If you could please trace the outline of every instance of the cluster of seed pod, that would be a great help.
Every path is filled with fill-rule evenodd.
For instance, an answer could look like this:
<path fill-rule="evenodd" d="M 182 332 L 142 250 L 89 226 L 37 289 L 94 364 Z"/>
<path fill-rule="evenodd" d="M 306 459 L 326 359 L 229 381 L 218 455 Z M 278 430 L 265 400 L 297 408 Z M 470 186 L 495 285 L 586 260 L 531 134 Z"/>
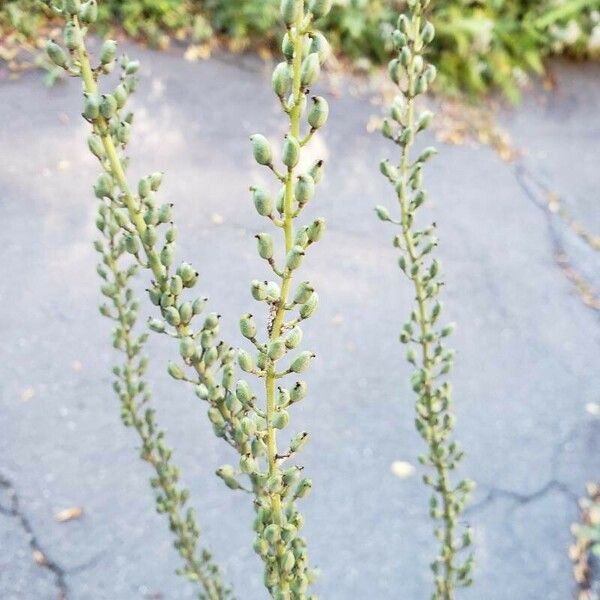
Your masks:
<path fill-rule="evenodd" d="M 462 459 L 463 453 L 456 441 L 451 440 L 454 422 L 451 404 L 451 388 L 446 376 L 452 368 L 453 352 L 445 346 L 445 340 L 453 332 L 453 325 L 439 326 L 442 306 L 438 298 L 442 284 L 439 261 L 433 256 L 437 243 L 434 225 L 420 230 L 415 224 L 415 213 L 427 198 L 422 186 L 422 168 L 435 153 L 435 148 L 426 148 L 413 160 L 410 155 L 415 136 L 428 127 L 433 115 L 427 110 L 416 115 L 415 98 L 428 90 L 436 75 L 435 67 L 426 63 L 423 53 L 434 38 L 434 27 L 423 15 L 430 0 L 408 0 L 409 14 L 400 16 L 393 38 L 398 54 L 389 64 L 390 77 L 398 86 L 400 92 L 391 106 L 390 117 L 383 122 L 382 134 L 400 147 L 400 165 L 394 165 L 387 160 L 381 162 L 380 170 L 395 188 L 399 203 L 400 215 L 394 219 L 387 208 L 378 205 L 375 210 L 380 219 L 400 227 L 401 233 L 395 236 L 394 245 L 400 252 L 399 267 L 413 283 L 416 304 L 400 335 L 400 341 L 408 346 L 407 360 L 415 369 L 410 381 L 416 396 L 416 429 L 428 445 L 428 452 L 419 457 L 420 462 L 433 470 L 422 478 L 434 491 L 430 503 L 430 516 L 441 524 L 434 530 L 442 548 L 431 566 L 435 583 L 434 600 L 450 600 L 455 597 L 456 588 L 470 585 L 472 581 L 473 555 L 461 560 L 457 553 L 471 545 L 471 533 L 468 527 L 459 532 L 459 520 L 474 486 L 470 480 L 463 480 L 453 487 L 448 475 Z"/>
<path fill-rule="evenodd" d="M 251 136 L 253 155 L 257 163 L 271 170 L 281 187 L 277 195 L 261 187 L 251 187 L 252 199 L 257 212 L 282 232 L 282 248 L 279 253 L 271 233 L 263 232 L 256 235 L 258 255 L 267 262 L 271 279 L 251 281 L 251 296 L 266 305 L 267 329 L 261 337 L 254 318 L 249 312 L 240 318 L 240 332 L 251 344 L 252 352 L 242 349 L 237 353 L 240 370 L 264 380 L 264 400 L 259 402 L 249 383 L 242 379 L 237 382 L 234 404 L 238 414 L 232 414 L 234 426 L 239 426 L 238 439 L 243 445 L 238 469 L 226 464 L 217 472 L 230 488 L 244 487 L 238 480 L 240 474 L 248 475 L 255 497 L 256 518 L 254 526 L 257 536 L 253 547 L 265 563 L 264 582 L 272 597 L 281 600 L 300 600 L 317 597 L 308 590 L 317 574 L 309 568 L 306 544 L 300 533 L 304 520 L 295 503 L 311 490 L 311 480 L 301 477 L 301 466 L 283 466 L 307 441 L 309 435 L 305 431 L 295 435 L 283 453 L 277 449 L 277 432 L 288 427 L 290 406 L 305 398 L 307 391 L 306 382 L 296 381 L 286 388 L 281 381 L 284 377 L 305 372 L 314 356 L 309 350 L 297 351 L 302 339 L 301 323 L 315 313 L 319 298 L 310 281 L 293 284 L 293 278 L 310 246 L 321 239 L 325 228 L 324 219 L 318 219 L 296 229 L 293 223 L 311 199 L 322 176 L 323 164 L 320 160 L 300 174 L 299 167 L 302 149 L 328 118 L 328 104 L 324 98 L 315 95 L 308 106 L 309 89 L 317 80 L 328 53 L 328 43 L 320 32 L 313 29 L 313 21 L 327 14 L 331 5 L 331 0 L 281 0 L 281 15 L 287 29 L 282 44 L 283 61 L 274 68 L 272 86 L 289 121 L 289 130 L 282 143 L 280 166 L 276 161 L 271 143 L 261 134 Z M 302 122 L 305 118 L 307 124 L 303 133 Z"/>
<path fill-rule="evenodd" d="M 108 93 L 100 94 L 98 87 L 99 76 L 113 71 L 117 63 L 117 46 L 113 40 L 106 40 L 100 49 L 98 66 L 93 67 L 85 45 L 85 26 L 93 22 L 97 13 L 96 0 L 81 3 L 77 0 L 50 0 L 48 5 L 65 18 L 64 47 L 52 40 L 47 43 L 48 56 L 68 73 L 82 79 L 84 89 L 83 116 L 93 128 L 88 140 L 89 151 L 99 160 L 102 170 L 94 185 L 94 193 L 100 205 L 96 223 L 106 240 L 95 245 L 103 257 L 97 273 L 105 280 L 101 291 L 113 303 L 101 305 L 101 313 L 117 322 L 113 335 L 114 346 L 126 354 L 126 364 L 115 368 L 115 390 L 121 400 L 123 422 L 136 430 L 142 442 L 142 458 L 154 466 L 156 475 L 151 482 L 156 491 L 156 511 L 167 514 L 175 539 L 174 545 L 185 563 L 178 573 L 200 584 L 200 598 L 219 600 L 232 597 L 230 589 L 225 585 L 208 549 L 199 549 L 199 528 L 193 511 L 186 508 L 189 492 L 179 484 L 179 470 L 172 462 L 170 449 L 166 446 L 164 432 L 157 428 L 153 411 L 148 405 L 151 391 L 142 378 L 148 361 L 140 357 L 147 334 L 132 338 L 139 304 L 128 283 L 140 268 L 152 274 L 148 294 L 151 302 L 158 307 L 160 318 L 150 320 L 150 329 L 178 338 L 183 367 L 171 362 L 167 368 L 172 377 L 194 383 L 198 396 L 210 403 L 209 414 L 224 402 L 225 388 L 234 386 L 235 351 L 218 339 L 219 316 L 212 313 L 207 315 L 201 324 L 196 325 L 197 318 L 204 310 L 206 298 L 185 299 L 185 294 L 194 289 L 199 275 L 187 262 L 174 266 L 177 231 L 171 220 L 171 205 L 157 202 L 156 196 L 162 181 L 162 173 L 154 173 L 141 179 L 134 194 L 126 177 L 127 159 L 124 154 L 133 121 L 133 114 L 125 112 L 127 101 L 137 84 L 138 63 L 123 56 L 120 61 L 121 77 L 116 87 Z M 218 434 L 233 443 L 233 434 L 226 428 Z M 194 375 L 184 375 L 185 365 L 189 366 Z"/>

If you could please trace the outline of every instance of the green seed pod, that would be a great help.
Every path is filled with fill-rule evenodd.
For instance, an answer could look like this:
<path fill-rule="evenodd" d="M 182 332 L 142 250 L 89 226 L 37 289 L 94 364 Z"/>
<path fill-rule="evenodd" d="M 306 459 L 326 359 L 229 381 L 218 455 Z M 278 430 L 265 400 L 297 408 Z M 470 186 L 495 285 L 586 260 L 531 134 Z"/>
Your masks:
<path fill-rule="evenodd" d="M 427 68 L 424 74 L 425 79 L 429 85 L 430 84 L 435 80 L 437 74 L 437 70 L 435 66 L 430 64 Z"/>
<path fill-rule="evenodd" d="M 399 59 L 400 63 L 403 67 L 407 67 L 409 66 L 412 55 L 412 54 L 408 46 L 404 46 L 400 52 Z"/>
<path fill-rule="evenodd" d="M 124 145 L 128 143 L 130 137 L 131 129 L 131 125 L 124 121 L 119 124 L 117 130 L 116 136 L 119 143 Z"/>
<path fill-rule="evenodd" d="M 400 31 L 406 35 L 408 35 L 410 31 L 410 23 L 408 18 L 406 14 L 402 13 L 399 17 L 397 23 L 397 27 Z"/>
<path fill-rule="evenodd" d="M 177 296 L 183 291 L 183 281 L 179 275 L 175 275 L 170 279 L 169 286 L 170 292 L 172 295 Z"/>
<path fill-rule="evenodd" d="M 100 112 L 104 117 L 108 119 L 115 115 L 117 110 L 117 102 L 113 96 L 104 94 L 101 97 L 99 108 L 100 108 Z"/>
<path fill-rule="evenodd" d="M 278 542 L 281 538 L 281 530 L 278 524 L 272 523 L 266 527 L 263 533 L 263 537 L 272 545 Z"/>
<path fill-rule="evenodd" d="M 165 330 L 165 325 L 163 321 L 156 319 L 150 319 L 149 323 L 148 321 L 149 328 L 153 331 L 157 333 L 163 333 Z"/>
<path fill-rule="evenodd" d="M 140 64 L 139 61 L 135 60 L 132 61 L 128 60 L 125 64 L 123 68 L 126 75 L 134 75 L 139 69 Z"/>
<path fill-rule="evenodd" d="M 100 51 L 100 61 L 102 65 L 106 65 L 114 61 L 116 56 L 117 47 L 117 43 L 113 40 L 106 40 L 103 44 Z"/>
<path fill-rule="evenodd" d="M 289 420 L 289 415 L 286 410 L 281 410 L 275 414 L 272 421 L 272 426 L 276 429 L 281 430 L 288 426 Z"/>
<path fill-rule="evenodd" d="M 430 124 L 434 114 L 429 111 L 423 111 L 419 116 L 416 127 L 417 131 L 425 130 Z"/>
<path fill-rule="evenodd" d="M 76 50 L 80 48 L 82 43 L 81 35 L 79 30 L 73 22 L 68 22 L 65 27 L 63 33 L 64 42 L 66 47 L 70 50 Z"/>
<path fill-rule="evenodd" d="M 163 266 L 168 267 L 172 265 L 174 258 L 175 253 L 175 249 L 173 244 L 168 244 L 163 247 L 160 256 L 160 261 Z"/>
<path fill-rule="evenodd" d="M 419 74 L 423 70 L 424 64 L 423 57 L 420 55 L 416 55 L 413 60 L 412 68 L 412 72 L 415 74 Z"/>
<path fill-rule="evenodd" d="M 170 222 L 172 219 L 172 205 L 167 203 L 160 206 L 157 217 L 158 217 L 158 224 L 164 224 Z"/>
<path fill-rule="evenodd" d="M 255 474 L 258 470 L 258 465 L 256 461 L 251 454 L 246 454 L 241 456 L 239 464 L 240 464 L 240 469 L 243 473 L 248 474 Z"/>
<path fill-rule="evenodd" d="M 53 40 L 49 40 L 46 45 L 46 50 L 49 57 L 52 62 L 59 67 L 65 68 L 68 62 L 67 57 L 63 49 L 57 44 Z"/>
<path fill-rule="evenodd" d="M 379 205 L 375 207 L 375 211 L 377 215 L 378 218 L 382 221 L 386 222 L 391 220 L 391 218 L 387 208 L 383 206 Z"/>
<path fill-rule="evenodd" d="M 92 120 L 98 118 L 100 113 L 99 108 L 99 102 L 98 98 L 94 95 L 86 95 L 84 98 L 84 103 L 83 114 L 87 119 Z"/>
<path fill-rule="evenodd" d="M 442 337 L 446 337 L 452 334 L 456 328 L 456 324 L 455 323 L 451 323 L 446 326 L 440 331 L 440 336 Z"/>
<path fill-rule="evenodd" d="M 125 238 L 125 248 L 129 253 L 134 255 L 138 253 L 140 246 L 138 238 L 136 235 L 126 235 Z"/>
<path fill-rule="evenodd" d="M 297 232 L 295 237 L 294 244 L 295 245 L 305 248 L 309 241 L 307 230 L 307 227 L 301 227 Z"/>
<path fill-rule="evenodd" d="M 301 265 L 305 252 L 303 248 L 299 246 L 293 246 L 289 253 L 287 254 L 286 259 L 286 270 L 292 271 L 298 269 Z"/>
<path fill-rule="evenodd" d="M 208 314 L 202 326 L 202 330 L 207 331 L 213 331 L 217 329 L 219 324 L 220 319 L 220 315 L 214 312 Z"/>
<path fill-rule="evenodd" d="M 306 319 L 310 318 L 316 311 L 318 307 L 319 301 L 318 293 L 314 292 L 311 296 L 309 300 L 305 304 L 301 305 L 299 312 L 301 318 Z"/>
<path fill-rule="evenodd" d="M 326 16 L 330 12 L 332 4 L 332 0 L 310 0 L 308 7 L 309 11 L 313 14 L 316 19 Z"/>
<path fill-rule="evenodd" d="M 329 113 L 329 106 L 326 100 L 319 96 L 312 97 L 313 104 L 307 118 L 309 125 L 315 130 L 320 128 L 326 123 Z"/>
<path fill-rule="evenodd" d="M 298 287 L 294 296 L 293 301 L 296 304 L 302 304 L 306 303 L 314 292 L 314 287 L 307 281 L 303 281 Z"/>
<path fill-rule="evenodd" d="M 303 351 L 293 361 L 290 366 L 290 371 L 297 373 L 301 373 L 307 369 L 311 361 L 315 356 L 313 352 L 307 351 Z"/>
<path fill-rule="evenodd" d="M 386 177 L 393 183 L 397 180 L 398 174 L 397 168 L 389 163 L 387 159 L 380 162 L 380 172 Z"/>
<path fill-rule="evenodd" d="M 179 312 L 174 306 L 169 306 L 164 309 L 164 317 L 169 324 L 176 327 L 180 324 L 181 320 Z"/>
<path fill-rule="evenodd" d="M 272 150 L 269 142 L 262 134 L 255 134 L 250 137 L 252 144 L 254 157 L 257 163 L 261 165 L 270 165 L 272 162 Z"/>
<path fill-rule="evenodd" d="M 421 32 L 421 37 L 422 41 L 426 44 L 430 44 L 433 40 L 435 36 L 435 28 L 431 22 L 427 21 L 424 26 Z"/>
<path fill-rule="evenodd" d="M 399 84 L 400 82 L 403 70 L 401 62 L 398 58 L 393 58 L 390 62 L 388 66 L 388 71 L 391 78 L 394 83 Z"/>
<path fill-rule="evenodd" d="M 276 204 L 276 208 L 279 214 L 282 215 L 285 211 L 284 207 L 285 201 L 285 186 L 283 186 L 280 190 L 277 197 Z"/>
<path fill-rule="evenodd" d="M 185 302 L 180 305 L 179 310 L 181 320 L 183 324 L 188 324 L 191 320 L 193 316 L 193 305 L 189 302 Z"/>
<path fill-rule="evenodd" d="M 192 266 L 185 262 L 184 262 L 177 268 L 177 273 L 182 279 L 184 285 L 188 283 L 198 276 Z"/>
<path fill-rule="evenodd" d="M 193 315 L 196 315 L 201 313 L 204 309 L 207 299 L 208 298 L 199 298 L 195 300 L 194 301 L 192 305 L 192 311 Z"/>
<path fill-rule="evenodd" d="M 291 80 L 290 75 L 290 69 L 287 62 L 281 62 L 275 67 L 272 78 L 272 87 L 277 96 L 283 98 L 288 92 Z"/>
<path fill-rule="evenodd" d="M 117 103 L 117 108 L 120 109 L 124 107 L 129 96 L 129 93 L 126 87 L 121 83 L 115 88 L 112 95 L 115 99 Z"/>
<path fill-rule="evenodd" d="M 322 237 L 325 231 L 326 227 L 326 222 L 324 218 L 318 218 L 309 226 L 307 232 L 309 240 L 313 243 L 319 241 Z"/>
<path fill-rule="evenodd" d="M 274 361 L 278 360 L 284 356 L 286 352 L 286 347 L 284 341 L 277 339 L 270 342 L 268 346 L 267 353 L 269 358 Z"/>
<path fill-rule="evenodd" d="M 64 0 L 63 4 L 63 8 L 65 12 L 69 15 L 77 15 L 80 9 L 81 5 L 79 0 Z"/>
<path fill-rule="evenodd" d="M 294 55 L 294 46 L 293 42 L 290 37 L 289 33 L 286 32 L 283 38 L 282 43 L 282 53 L 287 60 L 292 60 Z"/>
<path fill-rule="evenodd" d="M 420 76 L 417 80 L 414 91 L 415 95 L 419 95 L 424 94 L 428 91 L 428 84 L 427 80 L 425 76 Z"/>
<path fill-rule="evenodd" d="M 259 215 L 263 216 L 267 216 L 271 215 L 273 208 L 273 202 L 271 196 L 263 189 L 254 186 L 250 188 L 253 193 L 253 197 L 254 205 Z"/>
<path fill-rule="evenodd" d="M 93 154 L 98 158 L 102 160 L 104 156 L 104 148 L 101 140 L 99 136 L 93 134 L 88 137 L 87 143 L 88 141 L 88 147 Z"/>
<path fill-rule="evenodd" d="M 391 123 L 390 123 L 389 119 L 384 119 L 382 125 L 381 131 L 383 136 L 388 139 L 393 139 L 394 135 L 394 131 Z"/>
<path fill-rule="evenodd" d="M 252 358 L 249 353 L 241 349 L 238 354 L 238 363 L 241 369 L 246 372 L 251 373 L 255 370 L 254 362 Z"/>
<path fill-rule="evenodd" d="M 252 398 L 252 393 L 250 388 L 248 384 L 245 380 L 239 380 L 236 385 L 236 396 L 239 401 L 244 405 L 248 404 Z"/>
<path fill-rule="evenodd" d="M 168 372 L 170 376 L 177 380 L 181 380 L 185 377 L 184 373 L 180 367 L 178 365 L 171 361 L 168 365 Z"/>
<path fill-rule="evenodd" d="M 179 350 L 181 358 L 188 359 L 195 355 L 196 349 L 196 345 L 191 337 L 186 337 L 181 339 L 179 346 Z"/>
<path fill-rule="evenodd" d="M 318 53 L 321 66 L 325 63 L 331 52 L 330 46 L 327 40 L 323 34 L 317 31 L 314 31 L 309 34 L 311 39 L 311 42 L 309 48 L 309 53 Z"/>
<path fill-rule="evenodd" d="M 293 349 L 299 346 L 302 340 L 303 334 L 301 328 L 295 325 L 288 335 L 285 341 L 285 346 L 289 349 Z"/>
<path fill-rule="evenodd" d="M 296 166 L 299 160 L 300 154 L 300 145 L 297 139 L 291 135 L 287 135 L 283 145 L 282 156 L 282 162 L 290 169 Z"/>
<path fill-rule="evenodd" d="M 415 162 L 425 162 L 435 155 L 437 154 L 437 149 L 433 147 L 426 147 L 421 153 L 418 157 Z"/>
<path fill-rule="evenodd" d="M 261 258 L 268 260 L 273 257 L 274 247 L 273 240 L 270 234 L 266 233 L 260 233 L 255 236 L 257 241 L 258 252 Z"/>
<path fill-rule="evenodd" d="M 281 0 L 280 5 L 280 10 L 281 16 L 286 26 L 289 27 L 299 21 L 302 17 L 302 11 L 303 3 L 296 0 Z"/>
<path fill-rule="evenodd" d="M 240 489 L 240 485 L 235 478 L 235 472 L 234 468 L 230 465 L 224 465 L 216 471 L 216 475 L 221 478 L 228 487 L 233 490 Z"/>
<path fill-rule="evenodd" d="M 145 178 L 140 179 L 138 183 L 138 194 L 140 198 L 144 199 L 148 197 L 151 191 L 150 181 L 148 177 L 143 177 Z"/>
<path fill-rule="evenodd" d="M 253 548 L 258 555 L 264 558 L 268 556 L 269 550 L 269 543 L 264 539 L 260 537 L 257 537 L 253 544 Z"/>
<path fill-rule="evenodd" d="M 293 552 L 287 550 L 279 560 L 280 567 L 282 572 L 287 574 L 291 573 L 295 565 L 295 558 Z M 284 597 L 285 600 L 285 594 Z"/>
<path fill-rule="evenodd" d="M 296 435 L 292 440 L 290 444 L 290 450 L 293 454 L 301 450 L 307 442 L 310 436 L 308 432 L 304 431 Z"/>
<path fill-rule="evenodd" d="M 400 30 L 396 29 L 392 35 L 392 40 L 396 49 L 400 50 L 406 45 L 407 41 L 406 37 Z"/>
<path fill-rule="evenodd" d="M 317 160 L 312 166 L 309 170 L 308 173 L 312 178 L 315 184 L 317 184 L 321 181 L 324 169 L 324 160 Z"/>
<path fill-rule="evenodd" d="M 314 181 L 310 175 L 303 174 L 298 177 L 294 189 L 294 196 L 299 205 L 302 206 L 308 202 L 314 195 L 315 191 L 315 186 Z"/>
<path fill-rule="evenodd" d="M 167 230 L 165 234 L 165 239 L 168 244 L 172 244 L 176 241 L 177 237 L 177 232 L 178 232 L 177 228 L 173 225 L 167 229 Z"/>
<path fill-rule="evenodd" d="M 311 52 L 302 62 L 301 69 L 301 87 L 306 88 L 314 84 L 320 76 L 320 61 L 319 54 L 315 52 Z"/>
<path fill-rule="evenodd" d="M 97 179 L 94 185 L 94 191 L 97 198 L 101 199 L 105 197 L 112 197 L 113 192 L 114 188 L 114 183 L 112 177 L 106 173 L 101 173 Z"/>
<path fill-rule="evenodd" d="M 306 382 L 302 381 L 298 381 L 295 385 L 290 392 L 290 401 L 293 403 L 297 402 L 305 398 L 307 393 L 307 386 Z"/>
<path fill-rule="evenodd" d="M 98 15 L 98 8 L 96 0 L 88 0 L 82 4 L 79 13 L 80 20 L 84 23 L 89 24 L 96 22 Z"/>
<path fill-rule="evenodd" d="M 243 431 L 247 436 L 252 437 L 256 433 L 257 429 L 255 420 L 249 417 L 244 417 L 241 421 L 241 427 Z"/>
<path fill-rule="evenodd" d="M 256 325 L 252 316 L 250 313 L 245 313 L 241 318 L 239 322 L 240 330 L 243 336 L 248 339 L 253 339 L 256 337 L 257 329 Z"/>
<path fill-rule="evenodd" d="M 157 240 L 157 236 L 156 227 L 148 225 L 144 231 L 142 235 L 142 240 L 144 244 L 148 247 L 153 247 Z"/>
<path fill-rule="evenodd" d="M 294 498 L 303 498 L 307 496 L 310 492 L 312 488 L 312 481 L 306 478 L 301 480 L 296 489 L 294 493 Z"/>
<path fill-rule="evenodd" d="M 267 287 L 266 283 L 258 280 L 253 280 L 251 283 L 251 293 L 253 298 L 258 301 L 262 301 L 266 299 L 267 295 Z"/>

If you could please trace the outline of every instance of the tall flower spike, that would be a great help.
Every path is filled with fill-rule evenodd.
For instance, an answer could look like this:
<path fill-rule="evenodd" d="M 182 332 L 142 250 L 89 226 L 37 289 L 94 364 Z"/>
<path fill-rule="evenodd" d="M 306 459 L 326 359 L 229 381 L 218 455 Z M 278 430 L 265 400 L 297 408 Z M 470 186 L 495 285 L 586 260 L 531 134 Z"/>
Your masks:
<path fill-rule="evenodd" d="M 439 326 L 442 307 L 438 299 L 442 285 L 439 261 L 433 256 L 436 246 L 435 225 L 420 230 L 415 224 L 415 214 L 426 198 L 422 185 L 422 168 L 436 153 L 433 148 L 426 148 L 414 159 L 411 154 L 415 136 L 429 125 L 432 113 L 423 112 L 416 116 L 415 98 L 428 90 L 436 75 L 435 66 L 426 64 L 424 52 L 434 36 L 434 29 L 424 14 L 430 0 L 408 0 L 409 13 L 400 15 L 393 39 L 398 54 L 389 64 L 390 77 L 398 86 L 400 92 L 391 106 L 389 118 L 384 121 L 381 133 L 400 147 L 400 163 L 396 166 L 386 160 L 381 162 L 380 170 L 395 188 L 399 205 L 399 216 L 395 219 L 387 208 L 378 205 L 375 210 L 379 219 L 399 227 L 401 233 L 394 238 L 394 245 L 400 252 L 399 267 L 411 281 L 415 292 L 416 304 L 400 335 L 400 341 L 408 346 L 407 361 L 415 367 L 410 383 L 416 395 L 416 429 L 428 446 L 428 451 L 418 459 L 429 470 L 422 478 L 433 491 L 430 502 L 430 516 L 437 522 L 435 534 L 440 543 L 440 552 L 431 565 L 434 578 L 433 600 L 454 600 L 456 589 L 472 584 L 473 553 L 462 559 L 459 554 L 471 545 L 471 531 L 467 526 L 461 533 L 459 520 L 474 486 L 470 480 L 462 480 L 456 486 L 451 482 L 450 475 L 462 458 L 463 452 L 452 438 L 454 419 L 451 404 L 451 389 L 446 377 L 452 368 L 453 352 L 444 343 L 453 330 L 453 325 Z"/>
<path fill-rule="evenodd" d="M 102 75 L 112 72 L 117 63 L 115 41 L 103 42 L 97 66 L 93 67 L 85 43 L 86 26 L 96 18 L 95 1 L 91 0 L 83 4 L 72 0 L 49 0 L 48 5 L 65 18 L 64 37 L 66 52 L 54 41 L 47 42 L 49 59 L 83 82 L 83 117 L 92 125 L 87 147 L 99 161 L 102 171 L 93 188 L 100 205 L 96 224 L 106 240 L 95 245 L 103 257 L 97 271 L 103 279 L 102 292 L 112 303 L 101 307 L 101 313 L 117 322 L 113 337 L 113 345 L 125 354 L 125 363 L 114 370 L 116 378 L 114 387 L 121 401 L 123 422 L 136 430 L 142 443 L 141 457 L 153 466 L 157 476 L 150 481 L 156 492 L 156 511 L 166 514 L 175 539 L 174 545 L 184 562 L 179 574 L 198 584 L 200 599 L 223 600 L 233 596 L 223 582 L 217 566 L 208 550 L 199 547 L 199 528 L 193 510 L 187 507 L 189 492 L 179 484 L 179 469 L 173 465 L 171 450 L 166 446 L 164 433 L 157 427 L 153 410 L 149 407 L 150 391 L 143 377 L 148 360 L 140 356 L 147 334 L 134 337 L 133 329 L 136 322 L 139 303 L 128 283 L 138 269 L 150 273 L 152 278 L 148 294 L 162 317 L 149 322 L 152 330 L 171 335 L 179 340 L 180 354 L 185 363 L 194 367 L 197 377 L 189 377 L 178 364 L 170 363 L 167 371 L 174 377 L 206 389 L 205 400 L 210 401 L 209 417 L 222 393 L 216 381 L 217 371 L 230 372 L 235 353 L 217 340 L 218 316 L 208 315 L 200 328 L 194 328 L 192 322 L 203 310 L 205 298 L 185 300 L 182 293 L 194 287 L 199 276 L 187 262 L 173 267 L 177 231 L 171 222 L 171 205 L 157 203 L 156 195 L 162 180 L 162 174 L 154 173 L 142 179 L 137 186 L 137 195 L 133 192 L 126 175 L 127 158 L 123 155 L 129 138 L 133 115 L 123 111 L 129 96 L 136 88 L 139 64 L 125 57 L 120 60 L 121 79 L 117 87 L 108 93 L 100 94 L 98 83 Z M 225 439 L 231 433 L 225 426 L 218 430 Z"/>
<path fill-rule="evenodd" d="M 307 110 L 308 86 L 316 83 L 327 54 L 327 43 L 322 35 L 312 29 L 313 19 L 327 13 L 331 3 L 326 1 L 281 0 L 281 15 L 287 29 L 282 46 L 284 60 L 275 67 L 272 79 L 273 89 L 289 119 L 289 130 L 281 144 L 281 167 L 275 164 L 273 147 L 264 135 L 251 135 L 252 150 L 257 163 L 270 169 L 280 186 L 277 202 L 271 202 L 271 192 L 255 187 L 251 188 L 254 205 L 259 215 L 267 218 L 282 233 L 280 247 L 269 233 L 256 234 L 258 254 L 267 264 L 271 281 L 252 281 L 251 288 L 253 298 L 266 306 L 267 330 L 259 333 L 252 316 L 247 312 L 240 320 L 241 333 L 252 345 L 252 352 L 240 350 L 238 358 L 241 369 L 262 381 L 265 396 L 259 401 L 245 380 L 238 381 L 236 390 L 238 404 L 233 403 L 239 423 L 237 439 L 243 446 L 238 470 L 247 476 L 255 498 L 256 518 L 254 525 L 256 533 L 255 550 L 265 563 L 264 582 L 272 597 L 281 600 L 316 599 L 308 590 L 316 575 L 309 567 L 306 541 L 299 535 L 304 521 L 296 502 L 308 494 L 312 485 L 310 480 L 301 477 L 301 466 L 284 466 L 284 462 L 299 452 L 308 439 L 307 432 L 293 435 L 283 451 L 278 448 L 277 434 L 289 427 L 291 406 L 306 397 L 306 383 L 294 380 L 288 388 L 283 378 L 304 372 L 314 357 L 313 352 L 297 350 L 302 338 L 301 323 L 317 311 L 318 297 L 310 282 L 302 282 L 293 289 L 294 275 L 301 266 L 311 245 L 321 239 L 325 226 L 323 218 L 296 228 L 295 220 L 312 198 L 321 176 L 323 162 L 319 161 L 306 172 L 299 172 L 302 149 L 327 119 L 329 109 L 325 98 L 315 97 Z M 225 484 L 232 487 L 235 470 L 225 465 L 220 471 Z"/>

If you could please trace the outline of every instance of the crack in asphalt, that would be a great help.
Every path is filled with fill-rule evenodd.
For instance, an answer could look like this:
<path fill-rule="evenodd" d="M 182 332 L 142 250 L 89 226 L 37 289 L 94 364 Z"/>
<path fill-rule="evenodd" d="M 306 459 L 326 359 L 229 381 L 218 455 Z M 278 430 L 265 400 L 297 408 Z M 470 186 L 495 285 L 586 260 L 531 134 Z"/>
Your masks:
<path fill-rule="evenodd" d="M 55 585 L 58 591 L 57 600 L 67 600 L 68 590 L 68 586 L 66 580 L 67 572 L 55 561 L 51 559 L 43 549 L 35 534 L 32 526 L 29 520 L 21 509 L 18 495 L 11 481 L 0 473 L 0 490 L 4 490 L 9 497 L 9 507 L 0 505 L 0 513 L 16 519 L 27 536 L 30 547 L 34 553 L 39 553 L 44 559 L 43 563 L 38 563 L 41 568 L 44 568 L 51 572 L 54 577 Z"/>

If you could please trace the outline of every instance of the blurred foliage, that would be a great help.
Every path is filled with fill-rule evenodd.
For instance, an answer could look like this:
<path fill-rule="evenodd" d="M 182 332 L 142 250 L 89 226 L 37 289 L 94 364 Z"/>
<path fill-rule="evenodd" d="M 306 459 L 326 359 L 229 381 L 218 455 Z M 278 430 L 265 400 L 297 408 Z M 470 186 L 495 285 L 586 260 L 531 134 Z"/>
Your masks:
<path fill-rule="evenodd" d="M 437 29 L 433 60 L 439 65 L 441 86 L 448 92 L 479 95 L 491 89 L 499 89 L 512 100 L 517 100 L 519 87 L 530 73 L 543 73 L 543 61 L 548 55 L 563 54 L 579 57 L 600 57 L 600 0 L 437 0 L 432 17 Z M 274 47 L 278 42 L 278 0 L 104 0 L 100 2 L 102 31 L 118 24 L 130 35 L 156 46 L 164 46 L 173 38 L 205 41 L 212 35 L 225 39 L 230 47 L 238 50 L 256 46 Z M 397 13 L 405 9 L 405 0 L 337 0 L 331 13 L 321 24 L 339 55 L 364 66 L 383 63 L 389 52 L 389 38 Z M 0 0 L 0 38 L 5 46 L 7 39 L 14 43 L 32 42 L 48 20 L 37 0 Z"/>

